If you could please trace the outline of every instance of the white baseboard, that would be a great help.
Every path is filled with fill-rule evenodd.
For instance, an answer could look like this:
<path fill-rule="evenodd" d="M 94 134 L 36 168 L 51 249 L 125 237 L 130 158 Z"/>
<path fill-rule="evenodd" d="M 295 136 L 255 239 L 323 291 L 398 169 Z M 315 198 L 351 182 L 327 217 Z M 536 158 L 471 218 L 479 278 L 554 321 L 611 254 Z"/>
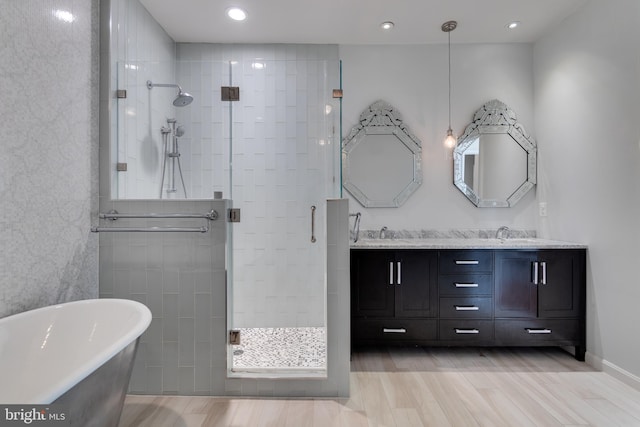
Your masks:
<path fill-rule="evenodd" d="M 640 391 L 640 377 L 637 376 L 614 364 L 591 353 L 587 352 L 585 358 L 585 362 L 597 370 L 604 372 L 612 376 L 630 386 Z"/>

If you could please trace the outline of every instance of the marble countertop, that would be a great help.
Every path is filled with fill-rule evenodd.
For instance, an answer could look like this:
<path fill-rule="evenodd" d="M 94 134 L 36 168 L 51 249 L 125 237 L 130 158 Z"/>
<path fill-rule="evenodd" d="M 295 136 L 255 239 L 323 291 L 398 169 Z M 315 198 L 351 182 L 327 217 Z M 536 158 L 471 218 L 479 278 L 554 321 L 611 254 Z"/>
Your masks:
<path fill-rule="evenodd" d="M 386 238 L 362 238 L 355 243 L 351 242 L 351 249 L 584 249 L 588 247 L 583 244 L 545 239 L 533 238 L 508 238 L 504 239 L 488 238 L 408 238 L 404 239 Z"/>

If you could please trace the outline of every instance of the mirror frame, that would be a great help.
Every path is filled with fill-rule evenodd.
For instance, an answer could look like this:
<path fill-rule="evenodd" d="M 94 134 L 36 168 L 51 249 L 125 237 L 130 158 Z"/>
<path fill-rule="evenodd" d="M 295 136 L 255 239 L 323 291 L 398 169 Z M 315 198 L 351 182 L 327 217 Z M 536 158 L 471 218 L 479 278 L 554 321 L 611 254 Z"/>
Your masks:
<path fill-rule="evenodd" d="M 467 126 L 464 133 L 459 139 L 453 152 L 454 168 L 454 185 L 477 207 L 512 207 L 536 184 L 537 152 L 536 142 L 525 130 L 521 123 L 517 123 L 517 117 L 514 111 L 501 101 L 495 99 L 484 104 L 474 115 L 473 121 Z M 505 200 L 498 200 L 482 199 L 464 182 L 463 159 L 465 150 L 478 138 L 484 134 L 507 134 L 527 152 L 527 180 L 520 184 L 514 192 Z"/>
<path fill-rule="evenodd" d="M 384 101 L 377 100 L 361 113 L 359 123 L 353 126 L 348 136 L 343 140 L 342 157 L 343 187 L 360 203 L 365 207 L 400 207 L 422 183 L 422 176 L 421 141 L 410 132 L 409 128 L 405 125 L 399 112 L 390 104 Z M 402 191 L 388 200 L 373 200 L 359 187 L 357 182 L 353 182 L 350 172 L 349 163 L 349 155 L 358 145 L 364 143 L 367 135 L 393 135 L 392 143 L 402 143 L 413 155 L 413 179 L 404 187 Z M 380 173 L 378 170 L 372 173 Z"/>

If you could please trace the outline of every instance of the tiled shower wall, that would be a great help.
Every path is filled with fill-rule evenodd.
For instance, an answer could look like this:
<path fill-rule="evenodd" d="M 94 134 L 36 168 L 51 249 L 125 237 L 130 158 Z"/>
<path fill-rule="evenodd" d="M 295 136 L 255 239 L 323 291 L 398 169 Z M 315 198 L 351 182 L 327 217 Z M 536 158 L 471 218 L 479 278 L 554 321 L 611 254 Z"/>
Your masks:
<path fill-rule="evenodd" d="M 0 161 L 0 317 L 35 308 L 73 300 L 96 297 L 98 292 L 97 255 L 98 238 L 90 232 L 91 220 L 97 209 L 99 30 L 99 1 L 0 0 L 0 42 L 2 53 L 0 57 L 0 116 L 2 120 L 2 151 Z"/>
<path fill-rule="evenodd" d="M 125 233 L 117 232 L 100 234 L 100 297 L 133 299 L 147 305 L 152 313 L 152 321 L 148 330 L 142 336 L 130 385 L 131 392 L 153 394 L 212 394 L 213 375 L 224 375 L 226 368 L 226 317 L 225 242 L 226 226 L 224 218 L 225 201 L 151 201 L 116 201 L 104 204 L 103 209 L 114 209 L 121 213 L 206 213 L 215 208 L 222 218 L 209 222 L 211 229 L 208 233 Z M 115 221 L 102 220 L 104 226 L 159 226 L 200 227 L 209 221 L 202 219 L 172 220 L 119 219 Z"/>
<path fill-rule="evenodd" d="M 153 318 L 149 328 L 142 336 L 130 384 L 131 393 L 152 394 L 267 396 L 348 396 L 350 363 L 349 285 L 348 200 L 328 200 L 327 205 L 327 311 L 327 334 L 328 376 L 324 380 L 227 378 L 226 273 L 225 269 L 226 227 L 224 216 L 210 223 L 209 233 L 100 233 L 100 296 L 132 299 L 143 303 L 150 308 Z M 171 212 L 205 213 L 212 209 L 224 215 L 229 201 L 113 201 L 103 207 L 124 213 Z M 102 219 L 102 226 L 202 226 L 204 220 L 169 220 L 119 219 L 113 223 Z"/>
<path fill-rule="evenodd" d="M 138 0 L 111 0 L 113 21 L 111 27 L 112 34 L 111 45 L 112 56 L 110 65 L 111 75 L 111 88 L 127 90 L 127 98 L 117 99 L 112 93 L 110 97 L 112 110 L 111 133 L 116 136 L 119 144 L 112 146 L 110 170 L 115 171 L 117 162 L 127 163 L 127 171 L 115 173 L 111 175 L 113 197 L 123 199 L 152 199 L 159 198 L 160 190 L 163 144 L 160 128 L 167 125 L 166 118 L 176 118 L 176 108 L 171 104 L 177 93 L 177 89 L 164 87 L 148 89 L 146 85 L 147 80 L 157 83 L 177 84 L 175 73 L 175 42 L 146 10 Z M 164 193 L 163 198 L 170 195 L 184 197 L 182 194 Z"/>

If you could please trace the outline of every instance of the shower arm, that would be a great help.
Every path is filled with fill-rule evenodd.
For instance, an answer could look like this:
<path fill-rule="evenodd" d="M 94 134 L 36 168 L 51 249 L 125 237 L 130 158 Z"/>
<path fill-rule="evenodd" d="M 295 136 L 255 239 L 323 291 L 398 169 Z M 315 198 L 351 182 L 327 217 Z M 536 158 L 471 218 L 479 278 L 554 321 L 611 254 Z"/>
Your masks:
<path fill-rule="evenodd" d="M 175 84 L 153 83 L 151 80 L 147 80 L 146 85 L 149 90 L 153 88 L 154 87 L 172 87 L 177 88 L 179 92 L 183 92 L 182 88 L 177 84 Z"/>

